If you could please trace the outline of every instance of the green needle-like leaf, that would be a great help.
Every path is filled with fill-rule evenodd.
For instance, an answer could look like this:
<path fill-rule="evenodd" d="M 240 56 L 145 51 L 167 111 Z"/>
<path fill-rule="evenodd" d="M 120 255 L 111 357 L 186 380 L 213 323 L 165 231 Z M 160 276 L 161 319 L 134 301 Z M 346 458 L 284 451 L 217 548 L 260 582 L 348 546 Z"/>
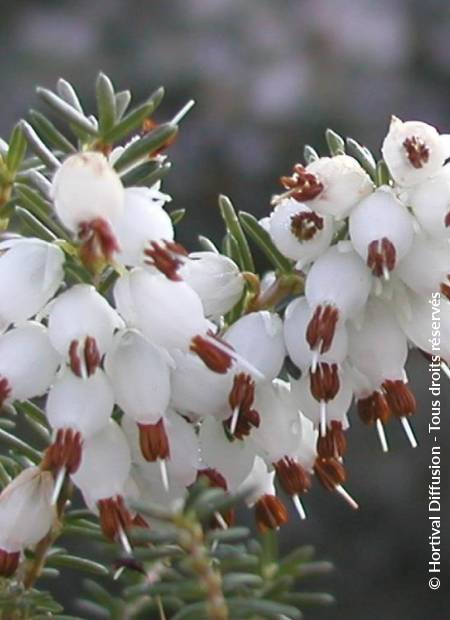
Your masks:
<path fill-rule="evenodd" d="M 118 172 L 135 163 L 139 160 L 145 157 L 149 157 L 154 154 L 171 140 L 177 134 L 178 126 L 167 123 L 158 126 L 143 137 L 131 143 L 122 153 L 116 162 L 114 166 Z"/>
<path fill-rule="evenodd" d="M 99 124 L 99 133 L 103 138 L 113 126 L 116 119 L 117 110 L 115 93 L 113 85 L 110 79 L 104 73 L 100 73 L 97 78 L 96 83 L 96 94 Z"/>
<path fill-rule="evenodd" d="M 6 164 L 9 171 L 13 176 L 19 170 L 25 155 L 27 147 L 27 141 L 25 138 L 21 124 L 19 122 L 14 128 L 11 135 L 9 146 L 6 159 Z"/>
<path fill-rule="evenodd" d="M 99 576 L 106 576 L 109 574 L 109 570 L 101 564 L 88 559 L 68 554 L 60 554 L 49 557 L 47 561 L 47 565 L 53 567 L 65 567 Z"/>
<path fill-rule="evenodd" d="M 30 110 L 29 114 L 31 121 L 31 123 L 38 133 L 46 142 L 50 146 L 65 153 L 73 153 L 77 151 L 73 144 L 56 128 L 52 122 L 48 120 L 45 116 L 38 111 L 34 110 Z"/>
<path fill-rule="evenodd" d="M 149 118 L 154 112 L 161 102 L 164 96 L 164 88 L 160 88 L 155 91 L 145 103 L 132 110 L 125 116 L 103 136 L 104 140 L 111 143 L 114 143 L 124 138 L 137 129 L 141 127 L 145 119 Z"/>
<path fill-rule="evenodd" d="M 96 126 L 84 115 L 63 99 L 51 91 L 42 87 L 38 87 L 36 91 L 39 97 L 61 117 L 69 123 L 74 125 L 84 132 L 92 136 L 97 136 L 98 132 Z"/>
<path fill-rule="evenodd" d="M 239 253 L 241 260 L 240 266 L 242 270 L 253 272 L 255 271 L 255 267 L 252 255 L 244 232 L 235 210 L 230 200 L 227 196 L 221 195 L 219 198 L 219 205 L 220 211 L 228 232 L 236 241 L 239 249 Z"/>
<path fill-rule="evenodd" d="M 326 141 L 331 155 L 333 156 L 345 154 L 345 142 L 341 136 L 331 129 L 328 128 L 325 133 Z"/>
<path fill-rule="evenodd" d="M 239 219 L 244 229 L 260 249 L 267 257 L 274 268 L 282 273 L 290 273 L 293 269 L 292 263 L 284 256 L 279 251 L 275 246 L 272 241 L 269 234 L 265 231 L 254 216 L 248 213 L 241 211 L 239 214 Z"/>

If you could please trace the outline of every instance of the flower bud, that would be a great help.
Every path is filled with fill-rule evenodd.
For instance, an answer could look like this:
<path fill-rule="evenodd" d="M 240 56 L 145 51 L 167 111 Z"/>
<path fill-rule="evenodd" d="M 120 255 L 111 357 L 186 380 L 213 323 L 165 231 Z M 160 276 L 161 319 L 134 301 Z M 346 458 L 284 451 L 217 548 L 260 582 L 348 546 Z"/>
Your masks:
<path fill-rule="evenodd" d="M 114 225 L 120 247 L 120 251 L 116 254 L 116 259 L 125 266 L 143 266 L 145 257 L 143 252 L 151 242 L 173 241 L 174 231 L 172 222 L 169 216 L 162 208 L 165 202 L 170 199 L 167 195 L 163 194 L 154 187 L 150 188 L 133 187 L 125 189 L 125 198 L 124 209 Z"/>
<path fill-rule="evenodd" d="M 56 212 L 60 220 L 71 232 L 78 233 L 80 225 L 89 223 L 97 219 L 103 220 L 109 223 L 115 222 L 122 212 L 124 207 L 124 190 L 119 177 L 108 161 L 100 152 L 84 152 L 69 156 L 63 163 L 54 176 L 52 188 L 52 195 Z"/>
<path fill-rule="evenodd" d="M 398 263 L 407 253 L 411 246 L 414 233 L 412 219 L 407 209 L 395 196 L 390 188 L 383 186 L 359 203 L 351 213 L 349 223 L 350 238 L 355 249 L 376 277 L 384 276 L 385 280 L 389 278 L 389 273 L 395 269 Z"/>
<path fill-rule="evenodd" d="M 51 344 L 45 327 L 38 323 L 29 321 L 0 336 L 0 399 L 2 403 L 17 400 L 24 400 L 43 395 L 53 381 L 61 359 Z"/>
<path fill-rule="evenodd" d="M 190 253 L 189 258 L 180 270 L 181 277 L 199 296 L 202 302 L 205 315 L 210 318 L 217 319 L 231 310 L 240 299 L 244 290 L 244 280 L 237 265 L 229 258 L 220 254 L 205 251 Z"/>
<path fill-rule="evenodd" d="M 128 329 L 119 332 L 115 335 L 113 346 L 105 359 L 105 369 L 113 387 L 116 402 L 123 411 L 137 422 L 144 424 L 155 424 L 165 412 L 168 406 L 170 397 L 170 370 L 173 365 L 167 353 L 151 343 L 136 330 Z"/>
<path fill-rule="evenodd" d="M 54 295 L 62 283 L 64 275 L 63 267 L 64 261 L 64 255 L 61 249 L 57 246 L 38 239 L 19 239 L 6 240 L 0 244 L 0 289 L 8 293 L 2 295 L 0 302 L 0 327 L 5 327 L 12 323 L 18 323 L 35 316 Z"/>

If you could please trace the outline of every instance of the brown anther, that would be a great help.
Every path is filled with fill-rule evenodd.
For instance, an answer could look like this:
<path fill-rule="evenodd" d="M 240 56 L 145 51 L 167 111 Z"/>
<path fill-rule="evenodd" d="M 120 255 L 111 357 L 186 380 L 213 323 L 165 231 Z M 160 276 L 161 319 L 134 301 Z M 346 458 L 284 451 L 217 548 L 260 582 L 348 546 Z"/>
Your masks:
<path fill-rule="evenodd" d="M 447 274 L 447 281 L 445 282 L 441 282 L 440 287 L 440 291 L 442 295 L 444 295 L 450 302 L 450 274 Z"/>
<path fill-rule="evenodd" d="M 307 241 L 313 239 L 317 233 L 323 229 L 324 221 L 320 215 L 314 212 L 309 212 L 303 211 L 296 214 L 291 217 L 291 225 L 290 227 L 291 231 L 299 241 Z"/>
<path fill-rule="evenodd" d="M 90 376 L 95 373 L 100 364 L 101 360 L 101 356 L 95 338 L 87 336 L 85 340 L 84 353 L 87 375 Z"/>
<path fill-rule="evenodd" d="M 320 483 L 328 490 L 333 491 L 338 486 L 343 484 L 346 479 L 346 472 L 344 466 L 339 460 L 333 457 L 329 458 L 324 458 L 319 456 L 316 459 L 314 466 L 314 471 Z"/>
<path fill-rule="evenodd" d="M 169 279 L 173 281 L 181 281 L 182 279 L 178 272 L 185 262 L 179 257 L 188 255 L 185 249 L 181 244 L 173 242 L 164 242 L 160 243 L 152 241 L 149 247 L 144 250 L 145 260 L 146 264 L 153 266 L 166 276 Z"/>
<path fill-rule="evenodd" d="M 148 529 L 150 528 L 149 524 L 146 520 L 141 514 L 137 513 L 133 516 L 132 521 L 132 526 L 135 527 L 139 527 Z"/>
<path fill-rule="evenodd" d="M 260 423 L 260 417 L 258 412 L 252 408 L 255 391 L 255 383 L 251 376 L 245 373 L 239 373 L 234 376 L 233 385 L 229 395 L 229 404 L 233 413 L 237 408 L 239 412 L 234 433 L 235 438 L 242 439 L 249 435 L 253 427 L 259 427 Z M 224 422 L 224 426 L 228 432 L 231 432 L 231 427 L 233 414 Z"/>
<path fill-rule="evenodd" d="M 87 336 L 84 343 L 83 359 L 81 359 L 79 350 L 80 344 L 78 340 L 71 341 L 69 348 L 69 364 L 72 371 L 77 377 L 83 377 L 83 369 L 88 377 L 95 373 L 101 362 L 101 357 L 95 338 Z"/>
<path fill-rule="evenodd" d="M 4 403 L 10 395 L 11 393 L 11 387 L 7 378 L 5 377 L 0 377 L 0 408 Z"/>
<path fill-rule="evenodd" d="M 143 563 L 131 557 L 123 557 L 114 561 L 113 565 L 116 571 L 120 569 L 125 569 L 140 573 L 143 575 L 147 576 L 147 574 Z"/>
<path fill-rule="evenodd" d="M 309 473 L 294 459 L 289 457 L 285 457 L 273 464 L 276 471 L 277 477 L 284 491 L 291 496 L 304 494 L 311 488 L 311 479 Z"/>
<path fill-rule="evenodd" d="M 211 468 L 204 468 L 197 471 L 197 480 L 203 480 L 207 481 L 209 487 L 222 489 L 227 492 L 228 486 L 226 481 L 222 474 L 215 469 Z"/>
<path fill-rule="evenodd" d="M 357 411 L 362 421 L 369 426 L 375 424 L 378 419 L 384 424 L 388 421 L 391 416 L 391 411 L 387 400 L 384 394 L 378 391 L 375 391 L 367 397 L 358 399 L 357 402 Z"/>
<path fill-rule="evenodd" d="M 145 119 L 142 125 L 142 134 L 144 135 L 156 129 L 160 125 L 155 120 L 150 117 Z M 176 140 L 177 134 L 174 134 L 158 149 L 156 151 L 152 151 L 148 154 L 149 158 L 153 158 L 160 154 L 166 149 Z"/>
<path fill-rule="evenodd" d="M 319 436 L 317 443 L 317 452 L 320 457 L 325 459 L 332 458 L 338 459 L 344 455 L 347 449 L 347 442 L 345 433 L 342 427 L 342 423 L 333 419 L 328 425 L 326 435 L 324 436 Z"/>
<path fill-rule="evenodd" d="M 87 222 L 81 223 L 79 227 L 79 238 L 82 243 L 79 252 L 80 257 L 83 263 L 90 271 L 95 272 L 106 263 L 111 261 L 115 252 L 121 251 L 117 239 L 108 221 L 101 218 L 97 218 Z"/>
<path fill-rule="evenodd" d="M 444 221 L 444 223 L 446 227 L 450 227 L 450 210 L 446 215 Z"/>
<path fill-rule="evenodd" d="M 78 469 L 81 461 L 83 440 L 80 433 L 70 428 L 58 429 L 55 439 L 51 445 L 45 451 L 41 465 L 41 469 L 50 471 L 54 474 L 64 468 L 68 474 L 74 474 Z"/>
<path fill-rule="evenodd" d="M 314 372 L 310 368 L 310 390 L 313 397 L 319 402 L 328 402 L 336 397 L 340 387 L 340 382 L 337 364 L 319 363 Z"/>
<path fill-rule="evenodd" d="M 233 360 L 232 355 L 232 348 L 217 337 L 217 336 L 211 334 L 207 337 L 197 335 L 191 340 L 190 350 L 198 355 L 209 369 L 220 374 L 226 374 L 232 365 Z M 216 346 L 212 340 L 216 340 L 231 350 L 229 354 L 218 346 Z"/>
<path fill-rule="evenodd" d="M 133 520 L 131 515 L 125 504 L 123 497 L 119 495 L 117 496 L 97 501 L 97 506 L 99 510 L 99 515 L 100 525 L 103 533 L 106 538 L 111 541 L 117 541 L 120 531 L 126 532 L 132 525 Z"/>
<path fill-rule="evenodd" d="M 265 494 L 255 503 L 255 518 L 258 529 L 261 533 L 264 533 L 271 529 L 275 530 L 288 522 L 288 512 L 286 507 L 280 499 L 273 495 Z"/>
<path fill-rule="evenodd" d="M 323 306 L 319 305 L 315 310 L 306 330 L 306 339 L 311 349 L 319 351 L 322 355 L 330 349 L 334 336 L 339 316 L 337 308 L 327 305 Z"/>
<path fill-rule="evenodd" d="M 403 143 L 408 159 L 414 168 L 418 169 L 422 168 L 424 164 L 428 162 L 430 153 L 429 149 L 425 143 L 421 138 L 414 136 L 410 138 L 406 138 Z"/>
<path fill-rule="evenodd" d="M 382 385 L 386 400 L 393 415 L 400 417 L 410 416 L 414 414 L 416 409 L 416 400 L 414 395 L 408 385 L 401 380 L 385 380 Z"/>
<path fill-rule="evenodd" d="M 390 272 L 395 268 L 396 262 L 396 250 L 394 245 L 385 237 L 380 240 L 375 240 L 370 243 L 368 247 L 367 265 L 372 272 L 374 276 L 379 277 L 383 276 L 386 270 Z"/>
<path fill-rule="evenodd" d="M 295 164 L 291 176 L 283 176 L 279 179 L 281 184 L 287 191 L 288 189 L 289 196 L 300 202 L 304 202 L 315 198 L 323 191 L 324 187 L 317 176 L 307 171 L 305 167 L 300 164 Z"/>
<path fill-rule="evenodd" d="M 170 458 L 170 448 L 167 434 L 165 428 L 163 418 L 162 418 L 155 424 L 142 424 L 138 423 L 140 448 L 143 456 L 148 462 L 153 462 L 159 459 L 165 459 Z"/>
<path fill-rule="evenodd" d="M 17 570 L 20 558 L 20 552 L 10 552 L 0 549 L 0 577 L 7 578 L 12 577 Z"/>

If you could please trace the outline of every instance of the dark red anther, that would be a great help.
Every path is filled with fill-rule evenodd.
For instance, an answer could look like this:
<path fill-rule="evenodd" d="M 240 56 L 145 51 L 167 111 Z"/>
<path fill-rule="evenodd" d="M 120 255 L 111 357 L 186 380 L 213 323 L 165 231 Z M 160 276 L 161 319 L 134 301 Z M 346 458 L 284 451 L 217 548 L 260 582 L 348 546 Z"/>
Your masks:
<path fill-rule="evenodd" d="M 410 138 L 406 138 L 403 143 L 408 159 L 414 168 L 418 169 L 422 168 L 424 164 L 428 162 L 430 153 L 429 149 L 425 143 L 420 137 L 413 136 Z"/>
<path fill-rule="evenodd" d="M 197 480 L 202 480 L 206 481 L 209 487 L 221 489 L 226 492 L 228 491 L 228 486 L 224 477 L 216 469 L 210 468 L 205 468 L 198 471 L 197 476 Z M 220 513 L 226 523 L 230 528 L 235 522 L 235 511 L 233 507 L 226 509 Z M 215 529 L 222 526 L 215 515 L 208 526 L 212 529 Z"/>
<path fill-rule="evenodd" d="M 111 541 L 117 541 L 121 532 L 126 533 L 128 529 L 132 526 L 133 519 L 125 504 L 123 497 L 119 495 L 114 497 L 100 500 L 97 503 L 99 514 L 100 525 L 103 533 L 106 538 Z"/>
<path fill-rule="evenodd" d="M 314 372 L 310 368 L 310 390 L 313 397 L 319 402 L 328 402 L 336 397 L 340 387 L 340 382 L 337 364 L 318 363 Z"/>
<path fill-rule="evenodd" d="M 68 474 L 74 474 L 78 469 L 81 461 L 83 441 L 80 433 L 70 428 L 64 428 L 57 431 L 55 439 L 51 445 L 46 450 L 43 457 L 41 469 L 51 471 L 55 476 L 61 469 L 65 469 Z"/>
<path fill-rule="evenodd" d="M 299 241 L 307 241 L 313 239 L 317 233 L 323 229 L 324 221 L 320 215 L 314 212 L 302 211 L 291 217 L 291 231 Z"/>
<path fill-rule="evenodd" d="M 311 479 L 309 473 L 294 459 L 289 457 L 285 457 L 273 464 L 276 471 L 277 477 L 284 491 L 291 496 L 304 494 L 311 488 Z"/>
<path fill-rule="evenodd" d="M 7 578 L 12 577 L 17 570 L 20 558 L 20 552 L 10 552 L 0 549 L 0 577 Z"/>
<path fill-rule="evenodd" d="M 445 227 L 450 227 L 450 210 L 446 215 L 444 221 Z"/>
<path fill-rule="evenodd" d="M 120 246 L 111 226 L 108 221 L 101 218 L 97 218 L 88 222 L 81 223 L 79 227 L 79 238 L 82 243 L 79 252 L 81 260 L 87 268 L 94 272 L 97 270 L 98 265 L 112 260 L 114 253 L 120 251 Z"/>
<path fill-rule="evenodd" d="M 374 276 L 379 277 L 383 276 L 386 271 L 390 272 L 395 268 L 396 262 L 396 250 L 394 245 L 385 237 L 380 240 L 375 240 L 370 243 L 368 248 L 367 265 L 372 272 Z"/>
<path fill-rule="evenodd" d="M 285 189 L 289 191 L 289 196 L 300 202 L 304 202 L 316 198 L 324 189 L 323 185 L 319 180 L 317 176 L 310 172 L 303 166 L 300 164 L 295 164 L 291 176 L 283 176 L 280 178 L 280 182 Z"/>
<path fill-rule="evenodd" d="M 224 374 L 229 370 L 233 363 L 232 350 L 230 347 L 221 341 L 214 335 L 208 335 L 208 337 L 197 335 L 191 340 L 190 350 L 198 355 L 209 369 L 220 374 Z M 214 343 L 214 339 L 230 349 L 230 354 Z"/>
<path fill-rule="evenodd" d="M 357 411 L 362 421 L 367 425 L 373 425 L 379 419 L 384 424 L 389 420 L 391 413 L 388 403 L 384 394 L 378 391 L 375 391 L 367 397 L 358 399 L 357 402 Z"/>
<path fill-rule="evenodd" d="M 95 373 L 101 362 L 101 356 L 96 341 L 93 337 L 87 336 L 84 343 L 83 360 L 80 356 L 80 344 L 78 340 L 74 340 L 70 343 L 69 350 L 69 362 L 72 372 L 79 377 L 83 377 L 83 370 L 85 370 L 86 375 L 90 376 Z"/>
<path fill-rule="evenodd" d="M 170 448 L 167 434 L 165 428 L 163 418 L 162 418 L 155 424 L 138 424 L 140 445 L 141 451 L 145 459 L 150 462 L 153 462 L 159 459 L 164 460 L 170 457 Z"/>
<path fill-rule="evenodd" d="M 234 376 L 233 385 L 229 395 L 229 404 L 232 411 L 238 410 L 237 416 L 237 421 L 233 435 L 240 440 L 249 435 L 253 427 L 259 427 L 260 423 L 260 417 L 258 412 L 252 408 L 255 392 L 255 383 L 249 374 L 243 373 L 239 373 Z M 233 417 L 233 413 L 224 423 L 225 428 L 231 433 L 231 428 Z"/>
<path fill-rule="evenodd" d="M 339 316 L 337 308 L 327 305 L 323 306 L 319 305 L 315 310 L 306 330 L 306 339 L 311 349 L 319 351 L 322 355 L 330 349 L 334 336 Z"/>
<path fill-rule="evenodd" d="M 160 242 L 152 241 L 149 247 L 144 250 L 146 264 L 153 266 L 166 276 L 169 279 L 173 281 L 181 281 L 182 279 L 177 271 L 183 266 L 184 262 L 181 257 L 187 256 L 187 252 L 182 245 L 174 242 Z"/>
<path fill-rule="evenodd" d="M 408 385 L 401 380 L 385 380 L 382 385 L 386 400 L 393 415 L 400 417 L 410 416 L 414 414 L 416 410 L 416 400 L 414 395 Z"/>
<path fill-rule="evenodd" d="M 342 423 L 338 421 L 334 420 L 329 423 L 325 436 L 319 436 L 317 443 L 317 452 L 319 456 L 326 459 L 329 458 L 334 458 L 338 459 L 344 455 L 347 449 L 347 442 L 345 433 L 342 427 Z"/>
<path fill-rule="evenodd" d="M 279 498 L 273 495 L 265 494 L 255 503 L 255 516 L 256 524 L 260 532 L 264 533 L 271 529 L 272 530 L 276 530 L 283 525 L 287 523 L 289 518 L 287 508 Z"/>
<path fill-rule="evenodd" d="M 314 466 L 314 471 L 320 483 L 328 490 L 332 491 L 336 489 L 336 487 L 342 485 L 346 479 L 346 472 L 343 464 L 337 459 L 333 457 L 329 458 L 324 458 L 319 456 L 316 459 Z"/>
<path fill-rule="evenodd" d="M 7 378 L 5 377 L 0 377 L 0 407 L 2 406 L 10 395 L 11 393 L 11 387 Z"/>

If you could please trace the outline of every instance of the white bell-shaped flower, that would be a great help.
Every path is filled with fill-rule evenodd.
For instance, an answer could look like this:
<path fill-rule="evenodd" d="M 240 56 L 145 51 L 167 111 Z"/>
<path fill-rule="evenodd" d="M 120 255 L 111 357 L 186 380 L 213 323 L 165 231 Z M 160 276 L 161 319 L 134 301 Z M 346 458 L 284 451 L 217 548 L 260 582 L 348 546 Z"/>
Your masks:
<path fill-rule="evenodd" d="M 351 213 L 349 221 L 349 231 L 354 248 L 366 263 L 375 277 L 383 277 L 387 280 L 391 271 L 395 269 L 398 263 L 407 253 L 411 247 L 414 234 L 412 217 L 406 208 L 396 197 L 391 188 L 384 186 L 379 188 L 372 194 L 360 202 Z"/>
<path fill-rule="evenodd" d="M 332 247 L 313 264 L 307 275 L 305 286 L 305 295 L 309 305 L 314 311 L 306 332 L 306 337 L 311 349 L 319 351 L 323 354 L 330 349 L 339 322 L 355 316 L 361 311 L 367 300 L 372 285 L 370 272 L 360 257 L 345 244 L 339 244 Z"/>
<path fill-rule="evenodd" d="M 432 238 L 440 240 L 450 240 L 450 165 L 447 164 L 434 176 L 413 187 L 409 192 L 408 203 L 412 208 L 413 212 L 423 231 Z"/>
<path fill-rule="evenodd" d="M 254 406 L 260 417 L 260 425 L 252 431 L 251 440 L 257 448 L 259 454 L 269 465 L 278 461 L 284 457 L 294 455 L 297 450 L 301 435 L 301 423 L 298 406 L 288 384 L 278 379 L 270 383 L 262 383 L 256 385 Z"/>
<path fill-rule="evenodd" d="M 120 248 L 116 256 L 117 260 L 124 265 L 131 266 L 142 266 L 145 261 L 144 252 L 151 242 L 173 241 L 174 235 L 174 228 L 170 217 L 162 208 L 169 197 L 153 188 L 130 187 L 125 190 L 125 199 L 123 211 L 115 223 L 115 228 Z"/>
<path fill-rule="evenodd" d="M 150 502 L 159 506 L 172 510 L 179 510 L 183 505 L 188 493 L 186 486 L 177 484 L 169 474 L 170 480 L 170 484 L 168 488 L 163 484 L 155 463 L 142 462 L 141 463 L 132 465 L 131 476 L 138 489 L 138 499 L 142 502 Z M 150 524 L 151 528 L 155 529 L 167 527 L 166 523 L 160 521 L 152 517 Z"/>
<path fill-rule="evenodd" d="M 201 425 L 199 433 L 199 437 L 201 468 L 210 468 L 219 472 L 225 478 L 227 485 L 227 489 L 234 492 L 248 475 L 252 468 L 255 456 L 255 452 L 250 443 L 246 441 L 236 440 L 230 441 L 225 433 L 222 422 L 210 417 L 204 419 Z"/>
<path fill-rule="evenodd" d="M 48 420 L 54 429 L 71 429 L 80 433 L 84 438 L 92 436 L 107 425 L 114 406 L 114 399 L 112 387 L 104 371 L 100 369 L 92 375 L 86 378 L 80 378 L 67 368 L 56 380 L 50 390 L 47 398 L 46 413 Z"/>
<path fill-rule="evenodd" d="M 269 219 L 269 233 L 275 245 L 284 255 L 293 260 L 297 261 L 297 267 L 301 268 L 322 254 L 330 244 L 334 231 L 332 218 L 328 216 L 321 216 L 306 205 L 292 198 L 287 198 L 276 206 Z"/>
<path fill-rule="evenodd" d="M 17 323 L 30 318 L 37 314 L 54 295 L 62 283 L 64 276 L 63 266 L 64 262 L 64 254 L 60 248 L 54 245 L 38 239 L 24 239 L 20 238 L 5 241 L 0 244 L 0 289 L 5 292 L 0 301 L 0 327 L 3 328 L 12 323 Z"/>
<path fill-rule="evenodd" d="M 284 317 L 284 337 L 286 346 L 289 356 L 292 361 L 299 369 L 304 370 L 311 366 L 315 367 L 318 361 L 332 363 L 339 363 L 343 362 L 347 354 L 348 346 L 348 339 L 345 324 L 341 323 L 337 325 L 334 337 L 329 350 L 321 355 L 316 351 L 312 351 L 306 337 L 306 331 L 313 314 L 305 297 L 300 297 L 295 299 L 287 306 Z"/>
<path fill-rule="evenodd" d="M 255 518 L 258 529 L 263 533 L 271 529 L 277 529 L 288 521 L 289 516 L 286 508 L 282 501 L 276 496 L 276 492 L 274 484 L 274 472 L 269 472 L 265 463 L 262 459 L 256 456 L 250 473 L 240 486 L 239 490 L 247 494 L 246 501 L 249 507 L 254 507 L 255 513 Z"/>
<path fill-rule="evenodd" d="M 181 268 L 179 273 L 183 280 L 196 291 L 202 301 L 205 315 L 210 318 L 217 319 L 232 309 L 242 296 L 244 290 L 245 282 L 235 262 L 226 256 L 212 252 L 202 251 L 189 254 L 189 258 Z"/>
<path fill-rule="evenodd" d="M 170 398 L 170 374 L 172 362 L 167 353 L 150 342 L 135 329 L 127 329 L 116 333 L 112 348 L 106 356 L 105 361 L 105 370 L 112 383 L 116 402 L 123 411 L 137 422 L 151 424 L 155 424 L 164 414 L 168 406 Z"/>
<path fill-rule="evenodd" d="M 225 374 L 217 373 L 207 368 L 199 358 L 192 354 L 174 350 L 172 354 L 175 364 L 175 368 L 172 373 L 171 394 L 171 405 L 177 411 L 194 419 L 201 418 L 211 415 L 222 419 L 229 415 L 228 404 L 228 399 L 233 383 L 233 372 L 231 371 Z"/>
<path fill-rule="evenodd" d="M 77 472 L 72 475 L 72 480 L 92 502 L 114 497 L 123 493 L 124 487 L 130 473 L 131 463 L 130 450 L 125 435 L 119 425 L 111 419 L 102 429 L 85 440 L 80 467 Z"/>
<path fill-rule="evenodd" d="M 205 333 L 208 329 L 209 325 L 204 315 L 201 301 L 197 294 L 184 282 L 174 282 L 161 275 L 154 275 L 143 269 L 135 268 L 118 279 L 114 289 L 114 296 L 117 309 L 130 326 L 136 327 L 155 344 L 169 350 L 174 349 L 189 350 L 191 340 L 198 334 Z"/>
<path fill-rule="evenodd" d="M 43 471 L 38 467 L 29 467 L 21 472 L 0 494 L 0 553 L 5 552 L 9 554 L 16 553 L 39 542 L 49 531 L 56 515 L 50 500 L 53 487 L 53 479 L 51 473 L 47 471 Z M 0 571 L 6 559 L 2 557 L 0 561 Z"/>
<path fill-rule="evenodd" d="M 412 245 L 409 252 L 400 262 L 397 269 L 397 275 L 413 290 L 420 295 L 431 297 L 432 293 L 439 291 L 448 298 L 450 298 L 450 246 L 448 243 L 428 238 L 421 234 L 416 234 Z"/>
<path fill-rule="evenodd" d="M 112 345 L 114 331 L 123 326 L 123 321 L 103 296 L 98 293 L 93 286 L 86 284 L 77 284 L 58 296 L 48 307 L 48 320 L 49 336 L 55 349 L 65 356 L 69 355 L 71 367 L 76 374 L 85 376 L 94 373 L 99 364 L 102 355 L 110 349 Z"/>
<path fill-rule="evenodd" d="M 338 369 L 338 383 L 336 394 L 332 399 L 326 401 L 320 401 L 313 394 L 311 387 L 311 376 L 307 373 L 303 374 L 299 380 L 291 380 L 291 388 L 293 396 L 304 415 L 314 424 L 314 428 L 320 428 L 321 436 L 326 435 L 323 428 L 324 422 L 327 427 L 334 421 L 339 422 L 344 430 L 348 427 L 347 413 L 350 407 L 353 395 L 352 390 L 352 385 L 348 374 Z"/>
<path fill-rule="evenodd" d="M 402 186 L 410 186 L 421 182 L 437 173 L 443 164 L 449 153 L 446 137 L 440 135 L 434 127 L 423 122 L 415 121 L 402 121 L 396 117 L 392 117 L 388 132 L 383 142 L 382 149 L 383 157 L 395 182 Z"/>
<path fill-rule="evenodd" d="M 279 375 L 286 353 L 283 335 L 283 322 L 277 314 L 267 311 L 259 311 L 244 315 L 229 327 L 223 337 L 224 341 L 230 344 L 240 356 L 259 372 L 261 376 L 250 372 L 257 379 L 271 380 Z"/>
<path fill-rule="evenodd" d="M 322 157 L 310 163 L 306 168 L 307 172 L 315 176 L 322 189 L 317 196 L 307 202 L 308 206 L 322 215 L 331 215 L 338 219 L 346 217 L 354 206 L 362 199 L 370 194 L 373 190 L 372 182 L 367 174 L 355 159 L 347 155 L 339 155 L 332 157 Z"/>
<path fill-rule="evenodd" d="M 16 400 L 23 400 L 43 395 L 52 383 L 61 360 L 60 356 L 51 345 L 46 328 L 38 323 L 30 321 L 15 328 L 0 336 L 0 402 L 12 402 Z"/>
<path fill-rule="evenodd" d="M 403 375 L 403 370 L 408 354 L 407 339 L 396 319 L 391 308 L 378 298 L 372 298 L 365 307 L 363 320 L 355 323 L 350 323 L 348 328 L 349 338 L 349 356 L 351 363 L 375 385 L 380 386 L 386 379 L 401 379 Z"/>
<path fill-rule="evenodd" d="M 124 207 L 124 189 L 119 177 L 110 164 L 105 156 L 98 152 L 87 152 L 70 155 L 63 163 L 54 176 L 52 188 L 52 195 L 56 212 L 61 222 L 71 231 L 75 233 L 79 232 L 80 225 L 87 224 L 97 219 L 104 220 L 110 223 L 115 222 L 122 212 Z"/>
<path fill-rule="evenodd" d="M 135 422 L 127 416 L 123 418 L 121 424 L 129 444 L 133 462 L 139 465 L 143 465 L 148 477 L 156 484 L 161 485 L 169 491 L 173 485 L 177 488 L 189 486 L 195 481 L 199 467 L 199 446 L 195 427 L 174 411 L 168 410 L 164 419 L 164 423 L 167 434 L 169 446 L 169 454 L 165 464 L 167 471 L 167 485 L 162 477 L 160 464 L 156 462 L 148 462 L 144 459 L 140 448 L 139 431 Z"/>

